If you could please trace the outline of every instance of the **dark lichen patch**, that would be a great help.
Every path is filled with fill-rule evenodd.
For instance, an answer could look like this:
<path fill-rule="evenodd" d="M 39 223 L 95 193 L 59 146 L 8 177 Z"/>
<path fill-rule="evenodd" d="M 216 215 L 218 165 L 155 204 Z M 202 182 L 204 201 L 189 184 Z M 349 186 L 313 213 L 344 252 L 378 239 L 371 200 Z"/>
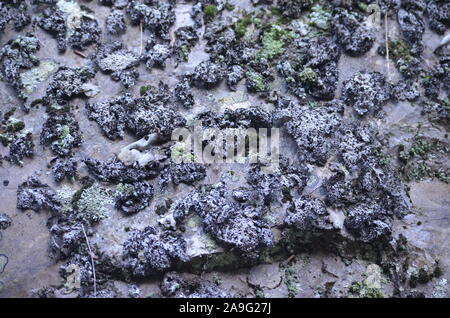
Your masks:
<path fill-rule="evenodd" d="M 28 11 L 29 6 L 27 2 L 23 1 L 17 1 L 5 1 L 0 4 L 0 32 L 3 32 L 8 24 L 12 23 L 13 28 L 17 31 L 20 31 L 26 27 L 31 21 L 31 17 Z"/>
<path fill-rule="evenodd" d="M 116 186 L 115 199 L 115 206 L 122 212 L 127 215 L 130 215 L 138 212 L 146 208 L 150 203 L 153 197 L 154 192 L 153 187 L 151 184 L 144 182 L 135 182 L 137 183 L 127 184 L 128 183 L 123 184 L 121 183 Z"/>
<path fill-rule="evenodd" d="M 363 16 L 362 16 L 356 12 L 350 12 L 346 10 L 337 10 L 333 17 L 332 26 L 336 31 L 338 42 L 342 45 L 344 52 L 352 56 L 359 56 L 369 51 L 375 40 L 375 32 L 364 25 Z"/>
<path fill-rule="evenodd" d="M 163 295 L 167 297 L 180 298 L 226 298 L 230 297 L 229 293 L 224 290 L 220 288 L 215 284 L 208 281 L 205 281 L 198 278 L 186 280 L 181 277 L 175 272 L 169 272 L 164 275 L 163 280 L 161 284 L 161 291 Z"/>
<path fill-rule="evenodd" d="M 69 156 L 74 148 L 81 146 L 82 142 L 82 137 L 78 122 L 72 113 L 67 112 L 57 113 L 59 112 L 49 113 L 49 116 L 44 124 L 40 137 L 40 141 L 42 145 L 50 146 L 51 151 L 56 155 L 64 157 Z"/>
<path fill-rule="evenodd" d="M 0 123 L 0 143 L 5 147 L 9 146 L 9 155 L 5 159 L 14 164 L 22 166 L 24 163 L 24 158 L 32 158 L 34 154 L 34 145 L 32 133 L 25 129 L 25 123 L 21 120 L 12 117 L 16 109 L 12 109 L 5 113 Z"/>
<path fill-rule="evenodd" d="M 60 158 L 56 157 L 50 161 L 51 171 L 52 169 L 53 176 L 56 182 L 60 182 L 65 179 L 72 180 L 76 177 L 77 173 L 77 169 L 78 165 L 77 161 L 73 158 Z"/>
<path fill-rule="evenodd" d="M 35 54 L 40 48 L 40 41 L 31 33 L 27 33 L 24 35 L 20 35 L 15 39 L 7 42 L 0 51 L 1 79 L 10 83 L 17 93 L 19 97 L 26 99 L 26 96 L 23 94 L 24 84 L 21 79 L 20 75 L 24 70 L 28 70 L 39 64 L 39 60 Z"/>
<path fill-rule="evenodd" d="M 23 210 L 30 209 L 38 212 L 42 209 L 47 209 L 53 212 L 58 212 L 60 208 L 60 203 L 55 192 L 47 185 L 40 182 L 36 176 L 30 176 L 26 181 L 19 185 L 17 192 L 17 208 Z"/>
<path fill-rule="evenodd" d="M 154 178 L 158 175 L 160 168 L 159 162 L 151 162 L 144 166 L 140 166 L 137 162 L 130 166 L 127 166 L 122 162 L 116 158 L 113 158 L 107 161 L 100 161 L 90 158 L 83 160 L 91 174 L 101 181 L 113 183 L 131 183 Z"/>
<path fill-rule="evenodd" d="M 106 25 L 108 33 L 112 34 L 113 35 L 121 35 L 125 33 L 127 29 L 125 18 L 125 15 L 122 10 L 112 9 L 106 20 Z"/>
<path fill-rule="evenodd" d="M 75 27 L 72 33 L 67 40 L 69 45 L 74 49 L 79 50 L 84 50 L 88 47 L 99 42 L 101 34 L 101 30 L 97 21 L 97 20 L 86 15 L 82 15 L 80 19 L 79 25 Z"/>
<path fill-rule="evenodd" d="M 3 213 L 1 213 L 0 216 L 0 230 L 4 230 L 11 226 L 12 222 L 12 219 L 7 215 Z"/>
<path fill-rule="evenodd" d="M 85 96 L 87 89 L 85 85 L 91 79 L 95 76 L 95 70 L 90 65 L 77 68 L 72 68 L 64 66 L 59 67 L 57 71 L 52 75 L 51 80 L 46 90 L 46 95 L 44 98 L 44 104 L 50 105 L 55 101 L 60 105 L 64 105 L 71 99 L 76 97 Z"/>
<path fill-rule="evenodd" d="M 382 107 L 391 97 L 389 84 L 385 80 L 384 76 L 380 73 L 375 72 L 369 73 L 362 72 L 357 74 L 352 78 L 344 82 L 342 97 L 347 104 L 353 107 L 356 113 L 361 116 L 368 114 L 375 114 L 380 111 Z"/>
<path fill-rule="evenodd" d="M 264 210 L 260 207 L 251 206 L 251 202 L 240 203 L 226 200 L 230 195 L 227 191 L 225 184 L 221 183 L 213 186 L 204 187 L 198 191 L 195 191 L 172 205 L 173 216 L 178 223 L 183 221 L 187 215 L 194 213 L 198 214 L 202 220 L 202 224 L 206 231 L 218 242 L 235 250 L 244 257 L 254 259 L 258 257 L 261 252 L 260 248 L 272 246 L 273 241 L 273 237 L 268 225 L 263 219 Z"/>
<path fill-rule="evenodd" d="M 109 100 L 93 103 L 86 103 L 86 109 L 88 113 L 88 118 L 97 122 L 101 129 L 103 134 L 108 138 L 112 140 L 123 138 L 127 124 L 128 110 L 133 108 L 135 101 L 130 94 L 125 94 Z M 140 89 L 143 93 L 145 94 L 144 89 Z"/>
<path fill-rule="evenodd" d="M 62 11 L 56 8 L 46 8 L 43 12 L 38 22 L 39 27 L 40 27 L 52 35 L 56 39 L 57 43 L 57 47 L 59 52 L 65 52 L 67 47 L 66 37 L 67 35 L 67 27 L 66 22 L 67 18 L 66 14 Z"/>
<path fill-rule="evenodd" d="M 120 81 L 126 89 L 134 86 L 139 76 L 139 74 L 135 67 L 139 66 L 140 58 L 136 53 L 126 49 L 122 43 L 118 41 L 108 43 L 100 46 L 92 57 L 98 68 L 104 73 L 111 74 L 111 78 L 115 81 Z"/>
<path fill-rule="evenodd" d="M 129 270 L 130 274 L 136 277 L 142 277 L 160 272 L 166 271 L 174 266 L 176 262 L 184 262 L 188 260 L 186 253 L 186 242 L 178 233 L 167 230 L 163 230 L 150 226 L 140 231 L 134 231 L 130 234 L 128 239 L 123 246 L 123 260 L 125 263 L 125 267 Z"/>
<path fill-rule="evenodd" d="M 175 40 L 173 52 L 174 52 L 176 61 L 180 62 L 183 61 L 187 61 L 191 50 L 195 45 L 198 41 L 198 37 L 197 32 L 195 28 L 191 26 L 188 26 L 179 28 L 175 31 L 175 36 L 176 40 Z"/>

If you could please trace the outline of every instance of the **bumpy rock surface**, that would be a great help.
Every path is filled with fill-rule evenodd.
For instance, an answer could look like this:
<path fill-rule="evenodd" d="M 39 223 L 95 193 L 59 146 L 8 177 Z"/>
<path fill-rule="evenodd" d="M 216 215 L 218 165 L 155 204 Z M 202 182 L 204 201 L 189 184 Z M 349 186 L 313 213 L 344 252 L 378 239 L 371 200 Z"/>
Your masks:
<path fill-rule="evenodd" d="M 17 208 L 23 210 L 27 209 L 31 209 L 37 212 L 43 209 L 48 209 L 52 211 L 57 212 L 60 207 L 60 203 L 56 196 L 55 192 L 51 189 L 48 185 L 41 183 L 37 177 L 31 176 L 23 183 L 19 187 L 17 191 Z"/>
<path fill-rule="evenodd" d="M 186 243 L 179 234 L 168 231 L 163 231 L 150 225 L 141 231 L 135 231 L 131 233 L 128 239 L 124 244 L 123 249 L 123 260 L 133 276 L 142 276 L 167 270 L 173 266 L 176 261 L 187 261 L 186 248 Z"/>

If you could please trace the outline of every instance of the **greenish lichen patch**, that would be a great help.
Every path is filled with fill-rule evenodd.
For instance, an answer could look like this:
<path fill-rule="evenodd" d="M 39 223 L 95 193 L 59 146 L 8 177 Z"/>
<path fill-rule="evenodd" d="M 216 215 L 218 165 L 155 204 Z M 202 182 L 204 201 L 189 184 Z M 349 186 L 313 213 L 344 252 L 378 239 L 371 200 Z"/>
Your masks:
<path fill-rule="evenodd" d="M 38 85 L 40 83 L 44 81 L 57 69 L 58 65 L 51 61 L 41 61 L 39 66 L 33 68 L 29 70 L 25 71 L 20 74 L 20 78 L 23 85 L 23 95 L 27 95 L 31 94 Z"/>
<path fill-rule="evenodd" d="M 380 289 L 369 287 L 363 282 L 353 282 L 349 289 L 349 292 L 354 296 L 352 297 L 363 298 L 384 298 L 384 296 Z"/>
<path fill-rule="evenodd" d="M 288 42 L 294 38 L 294 34 L 291 32 L 285 30 L 279 26 L 274 25 L 270 28 L 264 32 L 261 39 L 262 47 L 257 54 L 258 58 L 262 58 L 270 60 L 280 55 L 284 50 L 284 48 Z"/>
<path fill-rule="evenodd" d="M 78 200 L 74 203 L 76 210 L 75 208 L 76 217 L 78 220 L 90 223 L 95 223 L 107 217 L 109 209 L 114 202 L 113 197 L 109 191 L 105 188 L 96 183 L 91 186 L 82 190 Z"/>
<path fill-rule="evenodd" d="M 288 297 L 292 298 L 296 296 L 298 292 L 298 280 L 299 280 L 297 272 L 295 268 L 291 266 L 285 269 L 285 282 L 288 292 Z"/>
<path fill-rule="evenodd" d="M 311 12 L 309 15 L 309 25 L 313 26 L 324 31 L 329 29 L 332 16 L 332 14 L 330 11 L 326 10 L 321 6 L 320 5 L 316 5 L 311 8 Z"/>

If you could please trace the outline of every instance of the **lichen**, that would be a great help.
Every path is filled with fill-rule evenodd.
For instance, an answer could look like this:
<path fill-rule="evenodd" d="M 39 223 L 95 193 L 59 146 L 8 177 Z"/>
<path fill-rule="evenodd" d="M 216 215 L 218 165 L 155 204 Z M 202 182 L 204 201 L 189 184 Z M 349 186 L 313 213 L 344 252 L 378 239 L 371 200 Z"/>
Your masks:
<path fill-rule="evenodd" d="M 108 215 L 109 208 L 114 202 L 112 195 L 110 194 L 108 190 L 96 183 L 91 186 L 85 189 L 83 189 L 79 198 L 74 204 L 76 209 L 76 218 L 81 221 L 91 223 L 96 223 L 101 220 L 107 217 Z"/>

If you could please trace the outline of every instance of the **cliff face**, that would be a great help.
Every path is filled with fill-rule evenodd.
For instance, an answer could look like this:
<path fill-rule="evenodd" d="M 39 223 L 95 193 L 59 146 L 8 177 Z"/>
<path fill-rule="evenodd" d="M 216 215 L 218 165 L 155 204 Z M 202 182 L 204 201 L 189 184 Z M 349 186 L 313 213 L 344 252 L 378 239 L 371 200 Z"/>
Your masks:
<path fill-rule="evenodd" d="M 193 1 L 12 1 L 0 4 L 0 144 L 0 295 L 6 297 L 365 297 L 448 297 L 449 263 L 450 188 L 448 135 L 449 121 L 449 56 L 448 47 L 449 5 L 444 1 Z M 220 137 L 232 130 L 236 139 L 248 137 L 247 152 L 251 152 L 251 136 L 261 136 L 265 128 L 270 132 L 273 160 L 278 152 L 278 161 L 248 161 L 217 162 L 228 151 L 239 153 L 239 143 L 225 149 Z M 190 139 L 171 140 L 174 133 L 194 138 L 199 131 L 205 139 L 197 143 L 215 163 L 200 162 Z"/>

